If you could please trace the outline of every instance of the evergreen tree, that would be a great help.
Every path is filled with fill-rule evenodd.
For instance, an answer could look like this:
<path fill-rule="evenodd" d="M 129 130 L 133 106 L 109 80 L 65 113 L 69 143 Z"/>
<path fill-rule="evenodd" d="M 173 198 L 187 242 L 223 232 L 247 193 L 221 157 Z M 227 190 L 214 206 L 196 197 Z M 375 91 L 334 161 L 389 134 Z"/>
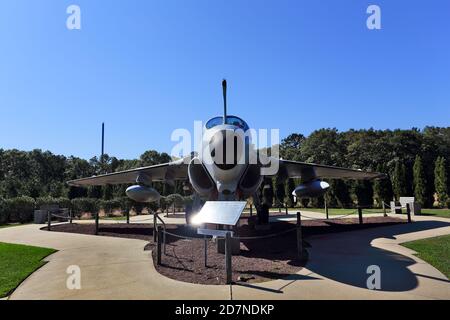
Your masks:
<path fill-rule="evenodd" d="M 272 179 L 270 178 L 266 178 L 268 179 L 264 179 L 263 184 L 263 202 L 267 204 L 271 208 L 273 204 L 274 194 Z"/>
<path fill-rule="evenodd" d="M 382 206 L 382 203 L 389 203 L 392 199 L 393 195 L 391 182 L 389 177 L 382 179 L 376 179 L 374 182 L 374 194 L 375 192 L 377 202 L 379 206 Z M 386 169 L 384 165 L 378 163 L 376 171 L 382 173 L 386 173 Z"/>
<path fill-rule="evenodd" d="M 286 187 L 285 191 L 286 190 L 287 203 L 288 207 L 294 207 L 295 205 L 294 201 L 294 197 L 292 194 L 292 193 L 295 189 L 295 184 L 293 179 L 287 179 Z"/>
<path fill-rule="evenodd" d="M 421 158 L 418 154 L 415 159 L 414 165 L 413 168 L 413 179 L 414 193 L 415 201 L 419 203 L 422 207 L 425 205 L 426 197 L 426 181 L 422 160 Z"/>
<path fill-rule="evenodd" d="M 284 205 L 286 195 L 285 191 L 285 187 L 283 183 L 279 182 L 276 182 L 275 185 L 275 193 L 277 201 L 277 202 L 280 206 L 280 207 Z"/>
<path fill-rule="evenodd" d="M 399 161 L 397 161 L 395 165 L 395 166 L 392 178 L 392 182 L 394 194 L 398 201 L 400 197 L 408 195 L 407 194 L 406 173 L 406 168 L 403 162 Z"/>
<path fill-rule="evenodd" d="M 357 202 L 359 206 L 364 206 L 364 207 L 373 205 L 373 189 L 372 184 L 370 181 L 364 180 L 358 180 L 353 183 L 353 190 L 355 195 L 357 199 Z"/>
<path fill-rule="evenodd" d="M 447 204 L 448 196 L 447 181 L 446 162 L 444 157 L 438 157 L 435 162 L 435 168 L 434 172 L 435 180 L 434 178 L 435 184 L 435 190 L 437 195 L 437 199 L 440 207 L 444 207 Z"/>

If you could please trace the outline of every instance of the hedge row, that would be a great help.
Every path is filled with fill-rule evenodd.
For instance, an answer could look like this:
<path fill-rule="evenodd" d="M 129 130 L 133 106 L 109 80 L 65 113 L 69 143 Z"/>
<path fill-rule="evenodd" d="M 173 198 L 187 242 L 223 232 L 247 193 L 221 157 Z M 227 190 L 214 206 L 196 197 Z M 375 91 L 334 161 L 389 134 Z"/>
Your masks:
<path fill-rule="evenodd" d="M 72 209 L 74 214 L 80 214 L 84 212 L 94 213 L 101 209 L 108 213 L 117 210 L 128 211 L 133 209 L 139 213 L 146 207 L 152 210 L 156 210 L 160 208 L 164 210 L 170 206 L 174 205 L 179 208 L 192 202 L 192 198 L 174 194 L 166 197 L 162 197 L 159 203 L 153 203 L 145 204 L 137 203 L 127 197 L 109 200 L 105 200 L 92 198 L 76 198 L 71 200 L 67 198 L 60 198 L 44 197 L 35 199 L 25 196 L 8 199 L 4 199 L 0 198 L 0 224 L 13 223 L 24 223 L 32 221 L 34 210 L 49 205 L 57 205 L 61 208 L 68 208 Z"/>

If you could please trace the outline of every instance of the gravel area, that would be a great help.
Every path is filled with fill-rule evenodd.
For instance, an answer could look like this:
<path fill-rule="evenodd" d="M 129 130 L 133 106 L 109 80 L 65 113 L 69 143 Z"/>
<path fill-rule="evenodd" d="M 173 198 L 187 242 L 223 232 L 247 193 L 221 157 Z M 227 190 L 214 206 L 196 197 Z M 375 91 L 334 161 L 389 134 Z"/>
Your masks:
<path fill-rule="evenodd" d="M 167 225 L 167 231 L 182 236 L 192 237 L 195 239 L 184 239 L 170 235 L 166 236 L 166 254 L 162 254 L 162 265 L 156 265 L 156 251 L 153 239 L 153 231 L 152 224 L 124 224 L 109 224 L 101 223 L 99 230 L 99 236 L 110 236 L 145 240 L 149 242 L 146 246 L 145 250 L 153 250 L 153 254 L 156 268 L 160 273 L 170 278 L 186 282 L 206 284 L 225 284 L 225 260 L 224 255 L 217 252 L 217 243 L 211 239 L 207 239 L 207 266 L 205 267 L 204 254 L 205 242 L 203 237 L 196 234 L 196 230 L 183 225 Z M 255 230 L 247 223 L 248 219 L 242 219 L 241 224 L 236 233 L 241 237 L 265 236 L 277 233 L 282 233 L 278 236 L 253 240 L 243 239 L 240 244 L 241 254 L 232 257 L 233 275 L 233 281 L 259 282 L 283 278 L 299 271 L 307 260 L 307 252 L 305 252 L 302 262 L 297 257 L 295 223 L 291 222 L 281 222 L 271 223 L 271 230 Z M 328 220 L 306 220 L 302 222 L 302 229 L 306 251 L 309 246 L 308 237 L 318 234 L 341 232 L 398 224 L 405 221 L 396 218 L 388 217 L 370 217 L 364 219 L 364 225 L 358 225 L 358 218 Z M 73 224 L 63 224 L 52 226 L 52 231 L 95 235 L 95 224 Z"/>

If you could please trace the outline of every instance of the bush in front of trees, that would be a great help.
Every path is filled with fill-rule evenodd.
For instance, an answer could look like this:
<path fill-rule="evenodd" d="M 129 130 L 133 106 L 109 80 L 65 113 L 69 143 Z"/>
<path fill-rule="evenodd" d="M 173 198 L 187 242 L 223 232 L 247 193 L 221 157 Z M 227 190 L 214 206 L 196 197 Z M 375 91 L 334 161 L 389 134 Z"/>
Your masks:
<path fill-rule="evenodd" d="M 9 221 L 9 213 L 7 209 L 6 202 L 3 198 L 0 198 L 0 225 L 5 224 Z"/>
<path fill-rule="evenodd" d="M 171 194 L 166 197 L 166 202 L 170 207 L 170 204 L 173 208 L 175 213 L 175 209 L 179 208 L 178 209 L 183 207 L 184 201 L 183 196 L 182 196 L 179 194 Z"/>
<path fill-rule="evenodd" d="M 38 209 L 42 207 L 43 206 L 56 205 L 60 208 L 71 208 L 72 204 L 70 199 L 61 197 L 56 198 L 48 196 L 44 197 L 40 197 L 36 198 L 36 208 Z"/>
<path fill-rule="evenodd" d="M 121 199 L 114 199 L 110 200 L 99 200 L 98 208 L 99 206 L 99 208 L 104 210 L 106 214 L 112 214 L 114 210 L 118 210 L 121 209 L 122 204 L 120 200 Z"/>
<path fill-rule="evenodd" d="M 14 223 L 20 222 L 21 223 L 26 223 L 32 221 L 34 209 L 36 204 L 34 199 L 30 197 L 26 196 L 21 196 L 14 198 L 8 199 L 5 201 L 6 205 L 6 209 L 9 214 L 9 219 L 8 217 L 9 222 Z"/>
<path fill-rule="evenodd" d="M 74 214 L 91 213 L 96 213 L 98 209 L 98 200 L 93 198 L 76 198 L 71 200 L 72 206 L 72 207 Z"/>

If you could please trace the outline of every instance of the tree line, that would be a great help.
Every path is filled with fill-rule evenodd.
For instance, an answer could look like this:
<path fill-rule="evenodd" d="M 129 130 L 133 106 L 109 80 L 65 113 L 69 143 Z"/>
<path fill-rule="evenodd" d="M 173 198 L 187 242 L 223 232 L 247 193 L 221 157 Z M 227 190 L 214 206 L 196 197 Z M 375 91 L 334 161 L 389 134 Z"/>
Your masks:
<path fill-rule="evenodd" d="M 284 159 L 382 172 L 387 174 L 388 179 L 373 181 L 354 181 L 330 180 L 330 189 L 324 197 L 313 199 L 302 199 L 300 205 L 322 207 L 325 199 L 330 207 L 350 207 L 356 205 L 378 206 L 401 196 L 414 196 L 423 207 L 449 206 L 450 142 L 450 127 L 426 127 L 422 130 L 414 128 L 409 130 L 352 130 L 340 132 L 336 129 L 322 129 L 314 131 L 308 137 L 296 132 L 281 140 L 280 149 L 280 156 Z M 170 155 L 152 150 L 144 152 L 138 159 L 126 160 L 107 155 L 87 160 L 72 156 L 68 157 L 41 150 L 25 151 L 0 149 L 0 198 L 6 199 L 27 196 L 35 199 L 45 197 L 74 199 L 79 198 L 90 198 L 110 200 L 124 197 L 126 185 L 82 188 L 67 186 L 66 181 L 103 173 L 113 172 L 167 162 L 171 160 Z M 261 187 L 261 192 L 266 202 L 275 205 L 295 205 L 291 192 L 302 181 L 291 179 L 282 183 L 272 179 L 266 179 Z M 164 196 L 175 194 L 186 196 L 181 180 L 172 185 L 155 183 L 155 188 Z"/>

